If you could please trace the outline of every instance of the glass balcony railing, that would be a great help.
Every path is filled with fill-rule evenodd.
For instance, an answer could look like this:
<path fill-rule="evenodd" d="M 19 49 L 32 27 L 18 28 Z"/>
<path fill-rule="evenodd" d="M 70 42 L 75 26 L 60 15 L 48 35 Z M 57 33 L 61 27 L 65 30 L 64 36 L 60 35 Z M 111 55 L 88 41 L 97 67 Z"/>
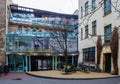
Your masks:
<path fill-rule="evenodd" d="M 19 36 L 26 36 L 39 37 L 50 37 L 50 36 L 49 32 L 35 32 L 29 31 L 25 32 L 20 31 L 16 32 L 9 32 L 8 35 Z"/>
<path fill-rule="evenodd" d="M 9 52 L 21 52 L 25 53 L 23 52 L 29 52 L 27 53 L 31 52 L 35 53 L 42 52 L 45 50 L 47 50 L 51 52 L 59 52 L 57 51 L 61 52 L 60 51 L 62 52 L 63 49 L 61 48 L 58 42 L 58 40 L 57 42 L 55 38 L 46 37 L 48 38 L 44 37 L 40 37 L 32 36 L 33 35 L 29 36 L 29 35 L 27 36 L 19 34 L 19 36 L 16 32 L 16 34 L 11 32 L 12 33 L 7 34 L 6 37 L 6 51 Z M 69 52 L 73 52 L 77 51 L 77 39 L 69 39 L 68 42 L 68 50 Z M 64 40 L 61 42 L 63 42 L 62 44 L 64 45 Z"/>
<path fill-rule="evenodd" d="M 9 32 L 8 35 L 13 36 L 23 36 L 36 37 L 43 37 L 43 38 L 48 37 L 51 38 L 49 37 L 53 38 L 52 37 L 50 32 L 43 32 L 33 31 L 35 32 L 30 31 L 26 31 L 22 32 L 23 31 L 19 31 L 17 32 Z M 67 35 L 68 40 L 69 39 L 73 39 L 71 38 L 77 39 L 77 35 L 75 33 L 71 33 Z M 61 34 L 56 35 L 54 36 L 61 37 L 62 37 L 62 32 Z"/>
<path fill-rule="evenodd" d="M 6 48 L 6 52 L 15 52 L 20 53 L 18 52 L 25 53 L 41 53 L 47 51 L 50 53 L 51 52 L 52 53 L 56 52 L 59 53 L 64 51 L 61 49 L 55 49 L 57 50 L 52 49 L 38 48 L 36 49 L 32 47 L 21 46 L 17 46 L 20 48 L 18 48 L 15 46 L 10 46 L 12 47 L 8 46 Z M 74 48 L 74 50 L 70 48 L 69 50 L 68 48 L 68 52 L 76 52 L 77 50 L 77 46 L 75 47 L 75 46 L 71 48 Z"/>
<path fill-rule="evenodd" d="M 45 26 L 51 28 L 62 28 L 71 29 L 75 29 L 75 22 L 63 22 L 56 20 L 49 20 L 38 18 L 22 18 L 10 17 L 10 22 L 16 23 L 27 24 L 39 26 Z"/>

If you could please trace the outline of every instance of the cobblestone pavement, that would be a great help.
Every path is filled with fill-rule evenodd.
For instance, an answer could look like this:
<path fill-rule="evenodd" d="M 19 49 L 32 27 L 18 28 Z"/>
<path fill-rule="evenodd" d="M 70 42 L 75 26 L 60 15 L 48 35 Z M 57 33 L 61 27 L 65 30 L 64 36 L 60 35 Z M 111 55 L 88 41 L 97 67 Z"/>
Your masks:
<path fill-rule="evenodd" d="M 120 84 L 120 77 L 116 78 L 101 79 L 89 80 L 61 80 L 55 79 L 41 78 L 34 77 L 31 77 L 27 78 L 22 78 L 21 80 L 17 80 L 5 79 L 0 79 L 0 84 Z"/>
<path fill-rule="evenodd" d="M 88 79 L 90 80 L 86 79 L 73 80 L 75 79 L 71 80 L 65 79 L 51 79 L 47 78 L 37 77 L 27 75 L 24 73 L 9 73 L 9 74 L 5 76 L 6 75 L 2 75 L 0 78 L 0 84 L 120 84 L 120 77 L 119 76 L 117 77 L 118 76 L 114 77 L 107 78 L 95 79 Z M 20 78 L 22 79 L 19 79 Z"/>
<path fill-rule="evenodd" d="M 25 73 L 21 72 L 11 72 L 5 75 L 5 74 L 0 75 L 0 79 L 15 79 L 26 78 L 31 77 Z"/>

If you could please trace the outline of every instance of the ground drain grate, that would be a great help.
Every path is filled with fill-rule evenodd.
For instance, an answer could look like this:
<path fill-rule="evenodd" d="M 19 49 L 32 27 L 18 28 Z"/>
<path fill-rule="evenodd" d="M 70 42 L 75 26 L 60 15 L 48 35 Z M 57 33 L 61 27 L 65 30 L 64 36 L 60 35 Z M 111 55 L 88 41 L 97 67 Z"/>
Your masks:
<path fill-rule="evenodd" d="M 15 79 L 11 79 L 14 80 L 22 80 L 22 78 L 13 78 Z"/>

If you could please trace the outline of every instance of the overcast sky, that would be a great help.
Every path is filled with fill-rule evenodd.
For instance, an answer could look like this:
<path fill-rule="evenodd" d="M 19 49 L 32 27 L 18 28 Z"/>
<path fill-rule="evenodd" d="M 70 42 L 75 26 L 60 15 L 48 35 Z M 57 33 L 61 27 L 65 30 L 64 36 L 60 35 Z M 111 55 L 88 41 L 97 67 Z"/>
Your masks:
<path fill-rule="evenodd" d="M 21 6 L 29 7 L 38 9 L 50 11 L 54 12 L 63 13 L 69 14 L 73 14 L 76 9 L 78 9 L 78 0 L 13 0 L 13 3 L 15 3 Z"/>

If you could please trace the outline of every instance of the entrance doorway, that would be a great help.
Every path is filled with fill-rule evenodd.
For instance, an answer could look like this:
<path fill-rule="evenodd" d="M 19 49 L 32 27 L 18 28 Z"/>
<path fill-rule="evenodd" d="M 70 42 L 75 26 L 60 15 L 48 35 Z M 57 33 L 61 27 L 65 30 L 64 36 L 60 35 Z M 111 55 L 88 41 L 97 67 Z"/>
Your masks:
<path fill-rule="evenodd" d="M 105 53 L 105 72 L 107 73 L 111 73 L 111 53 L 107 53 L 106 55 Z"/>
<path fill-rule="evenodd" d="M 8 62 L 9 70 L 12 72 L 24 72 L 25 68 L 25 60 L 24 56 L 14 55 L 9 55 L 8 58 Z"/>
<path fill-rule="evenodd" d="M 31 56 L 31 70 L 33 71 L 46 70 L 52 70 L 52 57 L 50 56 Z"/>

